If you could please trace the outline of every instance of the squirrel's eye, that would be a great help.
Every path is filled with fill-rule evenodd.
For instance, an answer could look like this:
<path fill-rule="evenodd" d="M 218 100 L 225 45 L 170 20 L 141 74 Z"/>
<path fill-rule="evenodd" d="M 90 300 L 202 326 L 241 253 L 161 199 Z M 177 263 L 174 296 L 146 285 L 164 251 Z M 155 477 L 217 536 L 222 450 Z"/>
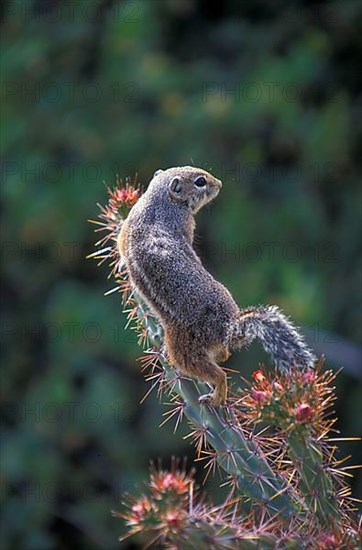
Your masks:
<path fill-rule="evenodd" d="M 173 178 L 170 184 L 170 189 L 175 193 L 180 193 L 182 186 L 180 181 L 178 177 L 174 177 L 176 178 Z"/>
<path fill-rule="evenodd" d="M 203 176 L 199 176 L 199 178 L 198 176 L 194 182 L 195 186 L 200 187 L 205 187 L 207 182 L 205 177 Z"/>

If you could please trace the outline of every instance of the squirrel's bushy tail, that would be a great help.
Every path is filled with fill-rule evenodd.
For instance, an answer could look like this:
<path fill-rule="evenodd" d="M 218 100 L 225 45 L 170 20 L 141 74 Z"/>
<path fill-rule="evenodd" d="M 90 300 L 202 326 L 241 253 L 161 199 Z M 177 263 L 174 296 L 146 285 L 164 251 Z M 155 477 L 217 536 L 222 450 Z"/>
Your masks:
<path fill-rule="evenodd" d="M 281 369 L 289 369 L 294 366 L 305 368 L 309 367 L 313 367 L 316 358 L 306 344 L 303 338 L 299 332 L 281 311 L 275 306 L 260 306 L 258 307 L 251 307 L 240 311 L 240 315 L 233 328 L 233 332 L 231 336 L 231 347 L 239 348 L 248 345 L 256 338 L 260 340 L 264 348 L 272 357 L 277 367 Z"/>

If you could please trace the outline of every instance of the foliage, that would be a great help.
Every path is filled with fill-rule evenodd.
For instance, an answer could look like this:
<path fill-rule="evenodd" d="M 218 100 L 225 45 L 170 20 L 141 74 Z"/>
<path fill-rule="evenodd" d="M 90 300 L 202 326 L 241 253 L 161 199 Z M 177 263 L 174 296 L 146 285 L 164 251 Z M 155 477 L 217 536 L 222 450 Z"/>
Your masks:
<path fill-rule="evenodd" d="M 279 305 L 310 335 L 310 346 L 327 357 L 327 369 L 345 367 L 336 382 L 338 392 L 336 429 L 348 437 L 361 433 L 359 373 L 347 369 L 361 340 L 360 305 L 360 161 L 358 156 L 361 77 L 361 4 L 356 0 L 314 2 L 274 0 L 206 2 L 199 0 L 103 0 L 67 2 L 60 0 L 5 0 L 1 1 L 2 87 L 2 326 L 2 503 L 1 548 L 32 550 L 118 548 L 119 524 L 108 516 L 110 509 L 119 507 L 120 495 L 125 490 L 137 496 L 138 483 L 147 475 L 149 459 L 174 455 L 194 457 L 189 441 L 173 435 L 168 423 L 159 431 L 160 407 L 153 394 L 140 408 L 139 403 L 148 387 L 139 373 L 135 335 L 123 330 L 126 320 L 114 295 L 105 300 L 102 296 L 110 287 L 103 274 L 83 258 L 93 250 L 93 232 L 86 220 L 94 215 L 94 204 L 104 200 L 103 179 L 113 185 L 116 173 L 133 178 L 136 172 L 145 187 L 155 169 L 192 163 L 211 169 L 225 184 L 216 202 L 197 219 L 197 248 L 211 272 L 231 290 L 240 306 L 267 302 Z M 235 354 L 228 365 L 249 380 L 263 355 L 254 345 L 247 353 Z M 207 480 L 207 488 L 216 503 L 229 489 Z M 356 452 L 356 443 L 343 442 L 340 457 Z M 354 496 L 362 496 L 361 476 L 352 479 Z M 187 436 L 184 423 L 179 432 Z"/>

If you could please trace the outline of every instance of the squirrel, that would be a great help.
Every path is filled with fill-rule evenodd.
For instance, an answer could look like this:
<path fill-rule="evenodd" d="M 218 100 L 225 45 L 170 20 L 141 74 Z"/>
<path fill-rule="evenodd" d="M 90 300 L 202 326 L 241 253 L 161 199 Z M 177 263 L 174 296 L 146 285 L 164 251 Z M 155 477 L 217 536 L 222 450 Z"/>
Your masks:
<path fill-rule="evenodd" d="M 195 227 L 195 214 L 217 196 L 222 186 L 222 182 L 203 169 L 186 166 L 156 171 L 146 191 L 131 209 L 121 228 L 118 238 L 118 248 L 133 288 L 146 302 L 163 327 L 165 336 L 164 343 L 168 362 L 187 376 L 212 384 L 215 389 L 211 393 L 200 397 L 201 402 L 205 401 L 214 406 L 224 405 L 227 397 L 227 379 L 225 371 L 217 364 L 228 360 L 232 350 L 248 345 L 258 337 L 265 350 L 271 355 L 278 368 L 288 369 L 294 366 L 305 368 L 313 366 L 315 358 L 296 329 L 276 306 L 263 306 L 240 309 L 229 291 L 206 270 L 192 246 Z"/>

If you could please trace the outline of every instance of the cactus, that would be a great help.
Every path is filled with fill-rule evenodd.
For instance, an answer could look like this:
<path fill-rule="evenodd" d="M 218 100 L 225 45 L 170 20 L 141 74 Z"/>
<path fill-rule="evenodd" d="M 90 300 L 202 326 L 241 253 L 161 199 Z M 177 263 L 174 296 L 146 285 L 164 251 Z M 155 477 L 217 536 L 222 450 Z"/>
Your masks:
<path fill-rule="evenodd" d="M 107 207 L 101 207 L 97 231 L 105 233 L 96 244 L 97 251 L 89 256 L 109 264 L 117 285 L 112 291 L 121 291 L 125 309 L 139 336 L 139 343 L 145 348 L 141 363 L 147 379 L 158 392 L 171 398 L 172 407 L 165 421 L 175 419 L 175 430 L 185 415 L 192 428 L 190 435 L 195 444 L 198 457 L 205 457 L 206 477 L 218 467 L 224 474 L 224 483 L 230 486 L 230 495 L 221 507 L 194 503 L 192 477 L 174 467 L 171 472 L 151 472 L 150 493 L 135 502 L 128 500 L 125 513 L 114 512 L 116 516 L 123 517 L 130 529 L 129 534 L 142 533 L 148 541 L 174 548 L 332 548 L 361 549 L 353 501 L 343 476 L 352 475 L 334 457 L 336 446 L 327 438 L 335 421 L 328 416 L 329 407 L 335 397 L 330 384 L 336 375 L 329 371 L 323 372 L 323 361 L 313 370 L 292 369 L 288 372 L 267 374 L 260 370 L 255 372 L 253 382 L 244 381 L 244 388 L 230 396 L 226 406 L 217 408 L 199 402 L 199 396 L 208 392 L 207 386 L 183 375 L 167 364 L 163 348 L 163 328 L 145 303 L 133 290 L 117 250 L 116 240 L 123 221 L 142 192 L 136 183 L 117 179 L 115 190 L 108 189 L 109 199 Z M 162 486 L 166 479 L 172 480 L 173 486 L 164 490 L 156 487 L 156 478 Z"/>
<path fill-rule="evenodd" d="M 245 515 L 240 517 L 237 513 L 238 509 L 236 501 L 232 501 L 219 507 L 213 507 L 197 502 L 193 474 L 186 475 L 185 470 L 179 470 L 177 461 L 173 461 L 171 471 L 151 469 L 150 482 L 147 485 L 147 494 L 136 500 L 128 499 L 125 513 L 112 512 L 114 516 L 124 518 L 130 530 L 121 540 L 137 533 L 142 533 L 146 541 L 150 535 L 153 544 L 161 544 L 166 545 L 172 541 L 173 547 L 185 549 L 196 549 L 207 550 L 211 548 L 252 550 L 261 548 L 270 549 L 281 547 L 282 543 L 288 542 L 288 548 L 302 548 L 300 539 L 283 531 L 279 522 L 261 522 L 257 528 L 252 518 Z"/>
<path fill-rule="evenodd" d="M 282 374 L 276 372 L 271 375 L 258 371 L 254 375 L 255 382 L 242 391 L 242 397 L 237 400 L 237 407 L 240 422 L 252 423 L 265 422 L 278 429 L 285 443 L 284 461 L 290 461 L 290 477 L 297 476 L 297 482 L 308 509 L 313 511 L 320 524 L 326 526 L 342 520 L 346 510 L 349 510 L 349 502 L 345 500 L 350 494 L 349 488 L 339 483 L 338 478 L 345 473 L 343 469 L 337 469 L 337 463 L 334 457 L 336 447 L 330 444 L 334 441 L 329 441 L 328 435 L 337 419 L 329 419 L 329 409 L 335 398 L 333 390 L 330 385 L 337 375 L 329 370 L 323 372 L 323 361 L 321 360 L 315 370 L 302 371 L 298 370 Z"/>

